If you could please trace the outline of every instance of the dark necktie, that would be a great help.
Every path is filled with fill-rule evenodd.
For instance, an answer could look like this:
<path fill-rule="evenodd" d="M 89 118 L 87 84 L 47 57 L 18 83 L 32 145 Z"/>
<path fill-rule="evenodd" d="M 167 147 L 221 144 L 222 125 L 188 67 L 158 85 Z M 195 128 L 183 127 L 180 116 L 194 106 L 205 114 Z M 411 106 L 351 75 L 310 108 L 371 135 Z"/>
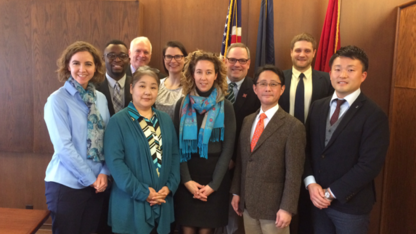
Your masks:
<path fill-rule="evenodd" d="M 233 82 L 232 82 L 228 84 L 228 90 L 229 94 L 225 97 L 232 103 L 236 102 L 235 101 L 234 87 L 238 85 L 237 84 Z"/>
<path fill-rule="evenodd" d="M 298 85 L 296 91 L 295 100 L 294 117 L 295 117 L 303 123 L 304 123 L 305 119 L 304 109 L 305 107 L 304 102 L 305 104 L 304 92 L 305 94 L 304 84 L 303 77 L 304 79 L 304 75 L 302 72 L 299 77 L 299 80 Z"/>
<path fill-rule="evenodd" d="M 338 120 L 340 112 L 340 107 L 346 100 L 339 99 L 335 99 L 337 100 L 337 105 L 335 110 L 332 116 L 331 115 L 330 124 L 331 126 Z"/>

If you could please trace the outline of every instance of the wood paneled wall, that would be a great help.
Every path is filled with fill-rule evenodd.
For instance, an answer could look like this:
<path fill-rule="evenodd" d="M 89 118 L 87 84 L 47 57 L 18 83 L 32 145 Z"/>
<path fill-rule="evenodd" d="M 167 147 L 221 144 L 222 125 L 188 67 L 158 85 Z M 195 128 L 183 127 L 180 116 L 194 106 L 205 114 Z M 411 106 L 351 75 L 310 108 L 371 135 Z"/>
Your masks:
<path fill-rule="evenodd" d="M 0 207 L 22 207 L 26 204 L 33 204 L 37 208 L 45 208 L 43 177 L 46 166 L 52 154 L 52 148 L 43 118 L 43 107 L 47 97 L 61 85 L 56 79 L 55 62 L 62 50 L 69 44 L 76 40 L 87 40 L 102 49 L 107 40 L 120 39 L 128 44 L 134 37 L 142 35 L 149 37 L 153 45 L 151 65 L 163 70 L 161 51 L 168 40 L 180 40 L 189 51 L 200 49 L 216 52 L 220 52 L 228 0 L 140 0 L 140 12 L 138 1 L 118 0 L 60 0 L 22 0 L 16 1 L 0 0 L 0 91 L 0 180 Z M 396 15 L 395 7 L 409 0 L 357 0 L 355 1 L 342 1 L 341 12 L 341 45 L 353 44 L 362 48 L 368 53 L 370 60 L 369 76 L 361 89 L 387 112 L 389 108 Z M 285 69 L 291 68 L 290 51 L 290 41 L 293 36 L 301 32 L 311 33 L 319 40 L 328 0 L 298 0 L 286 1 L 274 0 L 276 66 Z M 243 32 L 242 41 L 248 45 L 251 51 L 251 57 L 255 58 L 258 21 L 261 0 L 242 0 L 242 18 Z M 379 233 L 383 178 L 382 174 L 377 180 L 378 200 L 372 213 L 371 229 L 370 233 Z M 138 24 L 140 17 L 143 21 L 143 25 Z M 249 74 L 254 72 L 251 67 Z"/>

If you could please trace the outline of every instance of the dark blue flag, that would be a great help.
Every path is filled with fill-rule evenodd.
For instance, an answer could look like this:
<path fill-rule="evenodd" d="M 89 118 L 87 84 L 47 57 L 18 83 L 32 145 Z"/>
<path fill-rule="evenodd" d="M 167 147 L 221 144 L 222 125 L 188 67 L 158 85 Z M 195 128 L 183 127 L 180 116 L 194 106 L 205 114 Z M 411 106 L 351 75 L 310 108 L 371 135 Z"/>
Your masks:
<path fill-rule="evenodd" d="M 258 67 L 262 66 L 266 64 L 271 64 L 275 65 L 275 61 L 274 38 L 274 23 L 273 4 L 273 0 L 262 0 L 261 4 L 261 8 L 259 22 L 257 40 L 256 50 L 255 71 L 257 71 Z"/>

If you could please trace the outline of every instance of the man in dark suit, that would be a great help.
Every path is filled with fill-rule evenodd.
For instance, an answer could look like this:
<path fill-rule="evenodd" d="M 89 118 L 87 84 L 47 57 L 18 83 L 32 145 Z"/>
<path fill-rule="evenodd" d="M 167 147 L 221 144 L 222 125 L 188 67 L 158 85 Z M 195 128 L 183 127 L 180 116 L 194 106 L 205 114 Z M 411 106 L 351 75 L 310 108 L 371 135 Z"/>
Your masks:
<path fill-rule="evenodd" d="M 127 68 L 126 72 L 128 76 L 132 76 L 132 75 L 139 67 L 146 66 L 150 63 L 152 54 L 152 45 L 150 41 L 147 37 L 137 37 L 132 40 L 130 44 L 130 48 L 128 53 L 130 58 L 130 64 Z M 167 75 L 160 72 L 160 70 L 155 68 L 150 68 L 158 75 L 159 79 L 163 79 L 163 78 L 167 77 Z"/>
<path fill-rule="evenodd" d="M 286 80 L 286 88 L 279 101 L 279 104 L 285 111 L 299 119 L 301 122 L 305 123 L 308 113 L 310 105 L 316 100 L 329 96 L 333 93 L 334 90 L 330 82 L 329 73 L 313 70 L 311 65 L 315 55 L 317 43 L 315 39 L 309 34 L 303 33 L 294 37 L 291 42 L 291 49 L 292 69 L 288 69 L 283 72 Z M 297 111 L 301 113 L 295 113 L 296 107 L 299 107 Z"/>
<path fill-rule="evenodd" d="M 224 62 L 227 68 L 227 80 L 229 88 L 227 97 L 233 104 L 236 117 L 236 124 L 237 128 L 236 135 L 236 139 L 238 139 L 243 121 L 244 118 L 258 110 L 260 106 L 260 102 L 253 90 L 253 85 L 252 78 L 246 76 L 250 65 L 250 52 L 248 47 L 242 43 L 234 43 L 229 46 L 226 54 L 226 58 L 224 58 Z M 223 233 L 230 234 L 244 234 L 243 221 L 241 217 L 236 215 L 231 206 L 230 208 L 228 224 Z M 236 158 L 237 141 L 236 140 L 234 153 L 229 166 L 232 176 Z"/>
<path fill-rule="evenodd" d="M 126 45 L 121 41 L 117 40 L 113 40 L 108 42 L 105 48 L 104 53 L 104 58 L 106 66 L 106 79 L 101 83 L 97 86 L 97 90 L 101 92 L 106 96 L 108 104 L 109 111 L 111 116 L 127 106 L 132 99 L 130 91 L 130 86 L 132 77 L 126 74 L 126 70 L 129 64 L 128 50 Z"/>
<path fill-rule="evenodd" d="M 332 95 L 334 91 L 328 73 L 314 70 L 311 65 L 315 55 L 317 46 L 317 42 L 312 35 L 305 33 L 301 33 L 293 38 L 291 42 L 291 49 L 290 53 L 292 62 L 292 69 L 288 69 L 283 72 L 286 80 L 286 88 L 279 101 L 279 105 L 288 113 L 297 118 L 304 124 L 307 118 L 310 106 L 316 100 Z M 299 210 L 298 214 L 291 226 L 292 231 L 298 229 L 298 234 L 309 234 L 313 233 L 311 213 L 312 205 L 309 199 L 309 195 L 306 189 L 302 185 L 299 201 Z"/>
<path fill-rule="evenodd" d="M 245 231 L 250 234 L 288 234 L 292 216 L 296 213 L 305 157 L 305 147 L 306 141 L 304 125 L 299 121 L 279 107 L 278 101 L 285 88 L 285 80 L 282 72 L 273 65 L 267 65 L 260 67 L 255 76 L 253 88 L 261 103 L 261 108 L 256 112 L 248 116 L 244 119 L 239 138 L 236 167 L 231 189 L 233 194 L 232 205 L 236 213 L 243 216 Z"/>
<path fill-rule="evenodd" d="M 389 134 L 388 119 L 385 113 L 372 101 L 363 94 L 360 89 L 361 83 L 367 78 L 368 58 L 364 51 L 354 46 L 346 46 L 337 51 L 330 59 L 331 75 L 331 82 L 336 92 L 330 97 L 319 100 L 312 104 L 307 124 L 307 136 L 308 142 L 305 166 L 305 184 L 310 194 L 310 198 L 314 206 L 313 217 L 315 233 L 324 234 L 367 234 L 370 218 L 370 213 L 376 197 L 374 185 L 374 179 L 379 173 L 383 166 L 389 143 Z"/>

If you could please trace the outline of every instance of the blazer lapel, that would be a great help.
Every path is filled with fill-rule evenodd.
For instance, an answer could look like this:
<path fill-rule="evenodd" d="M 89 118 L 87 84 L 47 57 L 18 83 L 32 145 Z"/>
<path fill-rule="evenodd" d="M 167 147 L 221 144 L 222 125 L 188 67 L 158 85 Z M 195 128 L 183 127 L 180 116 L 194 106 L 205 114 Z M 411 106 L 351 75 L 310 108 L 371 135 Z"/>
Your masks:
<path fill-rule="evenodd" d="M 328 118 L 328 117 L 330 110 L 330 106 L 329 104 L 331 100 L 331 97 L 329 97 L 324 103 L 322 107 L 320 108 L 321 110 L 317 113 L 325 113 L 325 115 L 322 115 L 323 117 L 319 119 L 319 127 L 318 125 L 319 133 L 320 142 L 322 146 L 321 150 L 322 149 L 325 148 L 325 143 L 326 129 L 326 125 Z"/>
<path fill-rule="evenodd" d="M 268 124 L 261 135 L 254 149 L 253 150 L 253 154 L 272 134 L 276 133 L 279 128 L 283 125 L 284 121 L 283 119 L 285 118 L 284 112 L 280 106 L 278 110 L 269 122 Z"/>
<path fill-rule="evenodd" d="M 358 97 L 346 112 L 342 118 L 340 123 L 339 124 L 325 148 L 326 149 L 332 145 L 337 137 L 338 137 L 343 130 L 348 124 L 351 120 L 353 116 L 355 116 L 360 109 L 363 105 L 365 101 L 365 96 L 361 93 Z"/>
<path fill-rule="evenodd" d="M 126 78 L 124 89 L 124 97 L 125 103 L 124 107 L 127 107 L 132 99 L 132 96 L 130 92 L 130 85 L 132 81 L 132 77 L 127 75 Z"/>
<path fill-rule="evenodd" d="M 246 117 L 246 121 L 251 125 L 247 126 L 243 126 L 240 133 L 240 137 L 241 141 L 239 141 L 240 146 L 238 147 L 242 147 L 242 155 L 246 155 L 243 152 L 247 152 L 250 153 L 251 151 L 251 138 L 250 140 L 252 126 L 256 117 L 259 113 L 260 110 L 257 110 L 255 113 L 250 115 Z"/>
<path fill-rule="evenodd" d="M 100 84 L 99 91 L 100 91 L 106 96 L 107 100 L 108 108 L 109 108 L 110 116 L 111 116 L 115 113 L 113 105 L 109 88 L 109 86 L 107 78 L 105 78 L 103 82 Z"/>
<path fill-rule="evenodd" d="M 322 86 L 322 80 L 320 80 L 324 77 L 322 77 L 314 70 L 312 70 L 312 93 L 311 100 L 315 100 L 319 99 L 318 96 L 322 91 L 320 90 L 325 87 Z"/>
<path fill-rule="evenodd" d="M 234 108 L 236 111 L 241 109 L 243 106 L 246 100 L 247 94 L 247 88 L 253 88 L 248 86 L 250 86 L 248 80 L 246 80 L 251 78 L 246 77 L 241 85 L 240 89 L 237 96 L 236 100 L 234 104 Z"/>

